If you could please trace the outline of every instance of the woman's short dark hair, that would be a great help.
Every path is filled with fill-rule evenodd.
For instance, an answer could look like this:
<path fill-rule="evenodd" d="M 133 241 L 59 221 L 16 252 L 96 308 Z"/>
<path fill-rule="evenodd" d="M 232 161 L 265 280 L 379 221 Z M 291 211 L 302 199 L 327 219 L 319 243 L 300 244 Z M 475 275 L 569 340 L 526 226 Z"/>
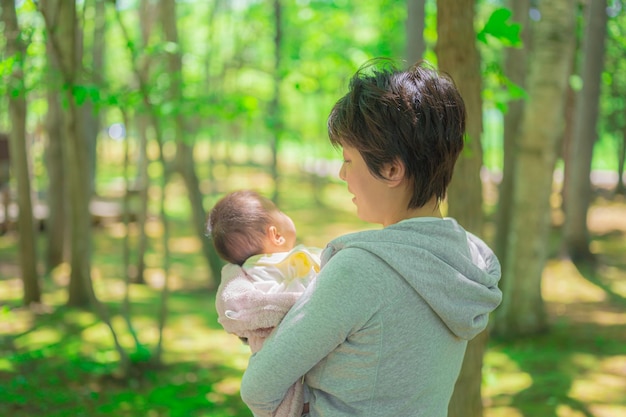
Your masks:
<path fill-rule="evenodd" d="M 383 179 L 382 170 L 386 164 L 399 160 L 405 165 L 405 176 L 413 184 L 413 193 L 409 203 L 409 208 L 423 207 L 434 195 L 440 201 L 445 198 L 447 188 L 451 180 L 455 163 L 464 145 L 466 114 L 464 102 L 453 81 L 447 74 L 438 71 L 423 61 L 415 64 L 407 70 L 401 72 L 391 61 L 384 59 L 375 59 L 362 66 L 350 81 L 349 92 L 335 104 L 328 118 L 328 132 L 331 143 L 338 147 L 346 145 L 358 149 L 373 176 Z"/>
<path fill-rule="evenodd" d="M 210 211 L 207 223 L 207 232 L 211 237 L 217 253 L 228 262 L 241 265 L 251 256 L 262 253 L 266 237 L 266 229 L 271 224 L 272 216 L 278 209 L 272 201 L 251 190 L 243 190 L 230 193 L 221 198 Z"/>

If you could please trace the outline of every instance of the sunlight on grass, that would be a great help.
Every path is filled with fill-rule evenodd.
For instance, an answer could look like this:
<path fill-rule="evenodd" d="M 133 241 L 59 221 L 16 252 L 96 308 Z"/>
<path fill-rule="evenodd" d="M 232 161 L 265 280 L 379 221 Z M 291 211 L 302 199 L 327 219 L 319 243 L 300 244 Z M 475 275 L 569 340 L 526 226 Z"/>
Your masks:
<path fill-rule="evenodd" d="M 127 232 L 127 228 L 124 224 L 120 222 L 121 223 L 115 223 L 107 226 L 107 229 L 111 236 L 111 237 L 120 239 L 125 237 Z"/>
<path fill-rule="evenodd" d="M 625 396 L 626 390 L 626 371 L 622 368 L 622 375 L 617 374 L 602 372 L 601 368 L 590 368 L 600 370 L 596 371 L 591 370 L 587 373 L 580 376 L 573 384 L 570 393 L 571 397 L 583 402 L 588 403 L 617 404 L 622 402 L 624 407 L 626 407 L 626 400 Z M 620 359 L 625 360 L 626 356 L 620 357 Z"/>
<path fill-rule="evenodd" d="M 161 236 L 163 232 L 163 226 L 161 222 L 157 221 L 148 221 L 150 222 L 146 222 L 145 229 L 146 235 L 151 238 L 157 238 Z"/>
<path fill-rule="evenodd" d="M 494 417 L 538 415 L 561 417 L 626 417 L 626 355 L 612 352 L 622 352 L 626 334 L 621 330 L 626 322 L 626 315 L 620 306 L 608 303 L 609 298 L 605 287 L 595 284 L 568 260 L 552 259 L 548 263 L 544 272 L 542 291 L 551 322 L 551 335 L 543 335 L 520 340 L 513 344 L 497 345 L 489 349 L 485 357 L 485 379 L 483 383 L 486 409 L 485 417 Z M 623 275 L 624 271 L 619 268 L 612 269 L 608 265 L 599 270 L 595 270 L 596 278 L 605 285 L 607 274 Z M 514 383 L 521 374 L 526 376 L 527 384 Z"/>
<path fill-rule="evenodd" d="M 226 401 L 229 396 L 238 395 L 239 391 L 240 383 L 240 378 L 232 377 L 228 377 L 230 378 L 225 378 L 212 386 L 213 391 L 208 393 L 206 396 L 209 401 L 215 404 L 222 404 Z"/>
<path fill-rule="evenodd" d="M 2 302 L 11 301 L 17 301 L 22 299 L 23 291 L 23 284 L 22 280 L 18 277 L 0 281 L 0 288 L 2 295 Z"/>
<path fill-rule="evenodd" d="M 64 333 L 64 329 L 56 329 L 49 327 L 39 327 L 13 340 L 17 349 L 27 349 L 34 350 L 44 348 L 52 344 L 58 343 L 63 337 Z"/>
<path fill-rule="evenodd" d="M 604 290 L 591 283 L 582 276 L 571 261 L 558 259 L 548 261 L 544 272 L 543 289 L 542 294 L 546 302 L 572 303 L 583 302 L 599 302 L 606 300 L 606 294 Z"/>
<path fill-rule="evenodd" d="M 525 415 L 515 408 L 511 407 L 491 407 L 484 410 L 484 416 L 487 417 L 525 417 Z"/>
<path fill-rule="evenodd" d="M 94 283 L 94 287 L 99 299 L 102 301 L 121 301 L 125 295 L 126 291 L 126 284 L 124 280 L 120 279 L 113 279 L 110 277 L 105 280 L 99 280 Z M 131 303 L 152 302 L 157 295 L 155 294 L 154 289 L 148 286 L 140 284 L 130 284 L 128 290 Z M 148 272 L 146 275 L 150 275 Z"/>
<path fill-rule="evenodd" d="M 0 358 L 0 371 L 9 372 L 14 372 L 14 367 L 10 360 L 11 359 L 4 358 Z"/>
<path fill-rule="evenodd" d="M 218 363 L 238 369 L 242 371 L 246 368 L 250 354 L 249 348 L 236 337 L 221 330 L 211 329 L 206 326 L 203 317 L 187 315 L 179 320 L 171 320 L 166 331 L 166 345 L 168 353 L 180 360 L 181 356 L 200 357 Z"/>
<path fill-rule="evenodd" d="M 578 411 L 574 409 L 568 405 L 558 405 L 556 408 L 556 413 L 557 417 L 586 417 L 585 413 L 581 412 L 583 411 Z"/>
<path fill-rule="evenodd" d="M 198 238 L 194 236 L 187 236 L 185 237 L 174 237 L 169 240 L 171 246 L 170 247 L 178 253 L 199 253 L 201 250 L 201 244 Z"/>
<path fill-rule="evenodd" d="M 593 417 L 622 417 L 626 416 L 626 406 L 615 405 L 595 404 L 591 404 L 589 407 L 590 412 L 592 413 Z"/>
<path fill-rule="evenodd" d="M 623 215 L 623 205 L 609 202 L 605 202 L 603 203 L 596 203 L 589 208 L 588 223 L 588 227 L 596 233 L 601 234 L 607 233 L 616 230 L 626 231 L 626 216 Z"/>
<path fill-rule="evenodd" d="M 489 351 L 485 358 L 485 371 L 484 394 L 489 397 L 493 398 L 516 393 L 531 386 L 533 382 L 531 377 L 528 373 L 521 371 L 518 365 L 506 353 L 495 351 Z"/>
<path fill-rule="evenodd" d="M 601 269 L 602 275 L 606 281 L 612 292 L 622 297 L 622 298 L 626 298 L 626 269 L 612 266 L 608 266 Z"/>
<path fill-rule="evenodd" d="M 26 332 L 34 325 L 34 314 L 28 309 L 22 308 L 10 310 L 6 305 L 0 312 L 0 336 L 5 335 L 12 335 Z M 4 292 L 6 288 L 6 281 L 0 284 L 0 291 Z"/>

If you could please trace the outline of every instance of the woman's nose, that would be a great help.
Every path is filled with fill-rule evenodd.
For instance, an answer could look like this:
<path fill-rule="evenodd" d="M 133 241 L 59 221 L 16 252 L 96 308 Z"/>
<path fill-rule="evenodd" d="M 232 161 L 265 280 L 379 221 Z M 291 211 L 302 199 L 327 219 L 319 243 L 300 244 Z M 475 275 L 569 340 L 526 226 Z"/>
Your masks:
<path fill-rule="evenodd" d="M 344 181 L 345 181 L 345 163 L 342 163 L 339 173 L 339 178 Z"/>

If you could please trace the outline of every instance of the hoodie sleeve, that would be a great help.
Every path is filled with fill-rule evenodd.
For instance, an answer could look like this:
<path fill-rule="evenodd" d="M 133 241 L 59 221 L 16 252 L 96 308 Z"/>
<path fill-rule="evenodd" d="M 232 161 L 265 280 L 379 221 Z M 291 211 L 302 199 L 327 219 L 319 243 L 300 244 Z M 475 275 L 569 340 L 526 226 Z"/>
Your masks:
<path fill-rule="evenodd" d="M 291 385 L 298 380 L 349 337 L 351 333 L 363 327 L 379 308 L 382 285 L 375 276 L 365 281 L 353 279 L 357 276 L 368 277 L 367 271 L 371 270 L 374 266 L 368 263 L 374 261 L 372 256 L 363 256 L 361 249 L 351 249 L 342 251 L 323 267 L 317 279 L 297 302 L 274 332 L 265 342 L 262 349 L 252 356 L 241 383 L 241 397 L 257 417 L 270 417 Z"/>

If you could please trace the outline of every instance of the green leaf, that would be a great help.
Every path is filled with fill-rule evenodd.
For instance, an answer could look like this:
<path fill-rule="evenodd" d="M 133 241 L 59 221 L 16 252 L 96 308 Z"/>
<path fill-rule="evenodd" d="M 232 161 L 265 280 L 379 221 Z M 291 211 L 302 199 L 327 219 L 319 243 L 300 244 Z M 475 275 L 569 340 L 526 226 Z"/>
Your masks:
<path fill-rule="evenodd" d="M 522 46 L 521 37 L 520 39 L 521 25 L 518 23 L 508 23 L 508 20 L 512 17 L 512 12 L 505 8 L 501 8 L 495 10 L 491 15 L 482 30 L 477 35 L 478 40 L 486 44 L 487 44 L 488 35 L 498 40 L 507 46 L 518 47 Z"/>

